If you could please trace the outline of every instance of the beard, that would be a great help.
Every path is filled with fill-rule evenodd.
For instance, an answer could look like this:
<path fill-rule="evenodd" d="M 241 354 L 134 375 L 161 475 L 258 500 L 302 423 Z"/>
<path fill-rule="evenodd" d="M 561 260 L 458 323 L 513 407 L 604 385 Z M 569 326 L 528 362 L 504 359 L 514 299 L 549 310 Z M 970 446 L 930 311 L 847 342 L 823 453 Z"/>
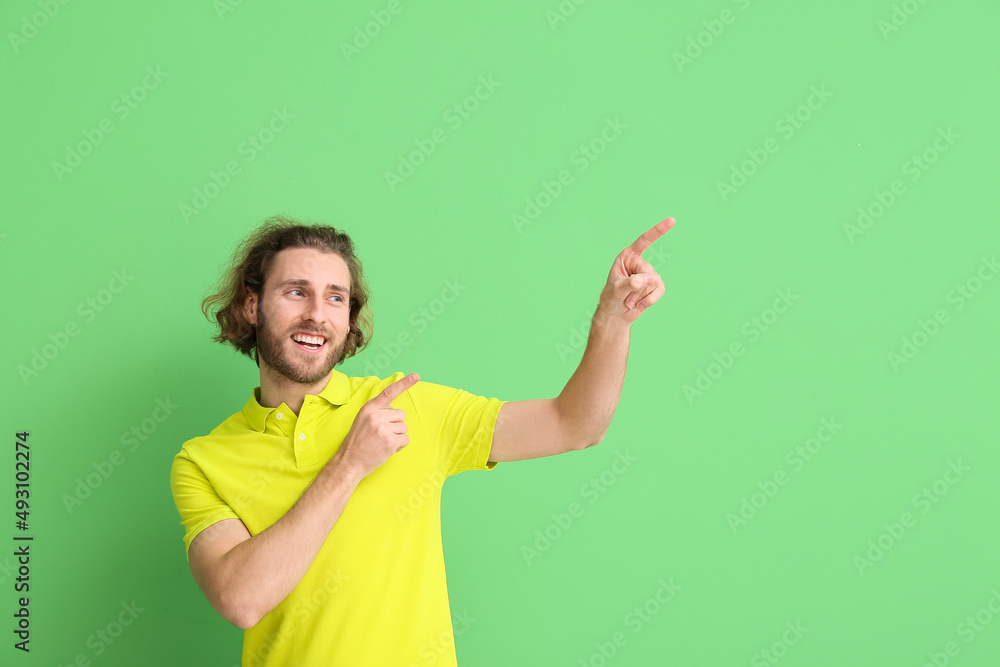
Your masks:
<path fill-rule="evenodd" d="M 291 340 L 290 333 L 283 334 L 272 330 L 264 313 L 258 302 L 257 352 L 260 358 L 275 372 L 293 382 L 312 385 L 325 378 L 340 361 L 346 342 L 346 337 L 337 344 L 335 338 L 329 337 L 324 344 L 325 349 L 323 353 L 316 355 L 306 354 L 290 348 L 298 344 Z"/>

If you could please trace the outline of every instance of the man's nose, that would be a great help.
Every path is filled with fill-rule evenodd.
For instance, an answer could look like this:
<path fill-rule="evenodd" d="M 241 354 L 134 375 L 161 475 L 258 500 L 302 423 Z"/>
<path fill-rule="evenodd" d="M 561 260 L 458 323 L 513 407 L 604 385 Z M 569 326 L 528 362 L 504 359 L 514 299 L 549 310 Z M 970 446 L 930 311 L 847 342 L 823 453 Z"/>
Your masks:
<path fill-rule="evenodd" d="M 315 295 L 309 302 L 307 309 L 307 313 L 315 322 L 323 322 L 326 320 L 325 305 L 322 295 Z"/>

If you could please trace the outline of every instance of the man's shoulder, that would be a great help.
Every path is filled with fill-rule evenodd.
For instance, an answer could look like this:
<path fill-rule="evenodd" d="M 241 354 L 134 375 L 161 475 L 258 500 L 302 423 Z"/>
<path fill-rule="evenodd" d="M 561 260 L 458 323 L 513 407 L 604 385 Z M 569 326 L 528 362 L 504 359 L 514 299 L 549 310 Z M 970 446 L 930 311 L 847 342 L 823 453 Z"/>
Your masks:
<path fill-rule="evenodd" d="M 350 376 L 352 398 L 358 398 L 364 402 L 373 398 L 389 386 L 410 374 L 402 371 L 397 371 L 385 377 L 374 376 L 356 377 Z M 428 380 L 421 374 L 420 380 L 400 396 L 412 396 L 419 395 L 426 400 L 450 396 L 462 390 L 455 387 Z"/>
<path fill-rule="evenodd" d="M 192 437 L 184 442 L 181 447 L 178 456 L 190 458 L 194 455 L 220 446 L 224 446 L 253 431 L 242 409 L 232 414 L 206 434 Z"/>
<path fill-rule="evenodd" d="M 352 402 L 357 401 L 364 403 L 373 398 L 392 384 L 410 374 L 402 371 L 396 371 L 383 378 L 377 375 L 361 376 L 347 376 L 350 384 Z M 453 388 L 427 381 L 421 376 L 420 380 L 402 395 L 436 393 L 442 391 L 457 391 Z"/>

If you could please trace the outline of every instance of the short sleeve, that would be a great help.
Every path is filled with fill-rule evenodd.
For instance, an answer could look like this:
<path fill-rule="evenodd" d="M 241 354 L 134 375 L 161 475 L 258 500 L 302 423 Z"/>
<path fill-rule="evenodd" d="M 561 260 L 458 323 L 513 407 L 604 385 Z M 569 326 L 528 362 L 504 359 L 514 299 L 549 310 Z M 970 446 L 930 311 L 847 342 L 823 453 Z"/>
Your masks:
<path fill-rule="evenodd" d="M 505 402 L 496 398 L 477 395 L 464 390 L 427 382 L 422 380 L 405 392 L 410 398 L 427 437 L 439 445 L 442 469 L 447 477 L 466 470 L 492 470 L 498 463 L 488 461 L 499 410 Z"/>
<path fill-rule="evenodd" d="M 184 540 L 187 554 L 193 540 L 202 530 L 219 521 L 230 518 L 240 518 L 236 512 L 217 494 L 215 489 L 200 467 L 190 459 L 183 450 L 174 458 L 170 474 L 170 480 L 173 497 L 183 525 L 185 529 Z"/>

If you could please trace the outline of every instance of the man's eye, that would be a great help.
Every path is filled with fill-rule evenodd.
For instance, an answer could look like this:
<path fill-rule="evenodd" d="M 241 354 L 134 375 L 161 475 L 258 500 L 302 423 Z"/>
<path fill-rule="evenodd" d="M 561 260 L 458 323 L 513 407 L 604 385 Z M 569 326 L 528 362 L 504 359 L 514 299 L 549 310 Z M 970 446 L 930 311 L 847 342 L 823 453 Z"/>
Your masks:
<path fill-rule="evenodd" d="M 303 294 L 303 291 L 299 289 L 293 289 L 288 292 L 289 294 L 293 294 L 297 293 L 299 294 Z M 334 295 L 329 298 L 334 298 L 339 299 L 341 303 L 342 302 L 344 301 L 343 297 L 339 295 Z"/>

